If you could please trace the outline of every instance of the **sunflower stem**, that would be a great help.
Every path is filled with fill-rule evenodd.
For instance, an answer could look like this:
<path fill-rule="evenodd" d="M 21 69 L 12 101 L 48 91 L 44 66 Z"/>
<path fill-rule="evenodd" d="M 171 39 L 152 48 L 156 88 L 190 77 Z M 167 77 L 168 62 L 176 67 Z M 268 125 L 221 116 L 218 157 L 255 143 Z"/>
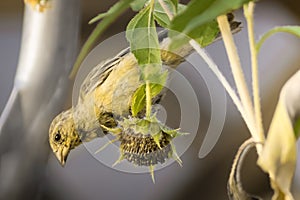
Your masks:
<path fill-rule="evenodd" d="M 255 127 L 254 129 L 250 129 L 250 132 L 252 136 L 256 142 L 260 142 L 260 135 L 257 130 L 256 127 L 255 119 L 253 110 L 254 110 L 247 85 L 245 80 L 243 71 L 241 65 L 236 46 L 234 42 L 229 23 L 226 15 L 222 15 L 217 18 L 217 19 L 226 50 L 230 64 L 235 83 L 244 109 L 245 109 L 246 116 L 245 116 L 244 120 L 251 124 L 251 127 Z M 257 151 L 259 155 L 261 151 L 261 146 L 257 146 Z"/>
<path fill-rule="evenodd" d="M 265 139 L 263 126 L 262 122 L 261 105 L 260 103 L 259 88 L 258 63 L 256 45 L 254 33 L 254 25 L 253 21 L 254 6 L 255 6 L 254 2 L 250 2 L 249 5 L 245 4 L 244 9 L 244 14 L 247 22 L 248 32 L 249 44 L 251 56 L 252 78 L 252 85 L 253 95 L 254 105 L 255 119 L 257 132 L 257 136 L 258 142 L 262 143 Z"/>
<path fill-rule="evenodd" d="M 148 79 L 146 82 L 146 118 L 150 118 L 151 112 L 151 92 L 150 83 Z"/>

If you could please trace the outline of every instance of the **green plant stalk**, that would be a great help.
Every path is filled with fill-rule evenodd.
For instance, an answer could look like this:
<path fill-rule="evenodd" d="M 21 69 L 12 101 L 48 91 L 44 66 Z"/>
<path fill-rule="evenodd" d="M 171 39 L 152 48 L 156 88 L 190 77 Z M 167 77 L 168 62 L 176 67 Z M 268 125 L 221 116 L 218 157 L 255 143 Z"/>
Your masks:
<path fill-rule="evenodd" d="M 294 28 L 298 26 L 284 26 L 280 27 L 277 27 L 270 30 L 262 36 L 258 42 L 256 44 L 256 51 L 259 52 L 263 43 L 264 43 L 266 39 L 267 39 L 274 34 L 280 32 L 285 32 L 296 36 L 299 37 L 299 35 L 293 31 L 293 27 Z"/>
<path fill-rule="evenodd" d="M 149 80 L 145 80 L 146 82 L 146 118 L 149 119 L 151 115 L 151 91 L 150 82 Z M 151 0 L 150 4 L 151 8 L 151 12 L 153 13 L 155 0 Z M 150 22 L 150 18 L 149 16 L 149 20 L 148 24 L 152 24 Z M 152 174 L 152 178 L 154 182 L 154 177 Z M 146 77 L 148 77 L 147 74 Z"/>
<path fill-rule="evenodd" d="M 150 4 L 151 8 L 152 13 L 154 9 L 155 0 L 151 0 L 149 4 Z"/>
<path fill-rule="evenodd" d="M 247 22 L 248 32 L 249 44 L 251 56 L 252 77 L 252 82 L 253 98 L 254 104 L 255 120 L 257 131 L 258 136 L 259 138 L 258 142 L 263 143 L 265 139 L 263 125 L 262 121 L 261 106 L 260 99 L 259 86 L 258 65 L 258 61 L 257 56 L 258 54 L 256 50 L 256 45 L 254 33 L 254 25 L 253 21 L 254 21 L 253 17 L 254 9 L 255 5 L 254 2 L 249 2 L 249 4 L 245 4 L 244 7 L 244 14 Z"/>
<path fill-rule="evenodd" d="M 246 113 L 246 118 L 243 119 L 253 126 L 256 127 L 255 124 L 254 118 L 253 107 L 252 103 L 248 89 L 241 66 L 240 61 L 235 44 L 233 38 L 228 21 L 227 17 L 226 15 L 222 15 L 217 18 L 220 30 L 224 43 L 227 53 L 232 71 L 236 86 L 241 99 L 241 101 Z M 259 141 L 260 137 L 259 134 L 256 130 L 250 129 L 250 132 L 255 141 Z M 256 149 L 259 155 L 262 149 L 259 144 Z"/>
<path fill-rule="evenodd" d="M 151 115 L 151 92 L 150 83 L 147 79 L 146 84 L 146 118 L 148 118 L 149 119 Z"/>

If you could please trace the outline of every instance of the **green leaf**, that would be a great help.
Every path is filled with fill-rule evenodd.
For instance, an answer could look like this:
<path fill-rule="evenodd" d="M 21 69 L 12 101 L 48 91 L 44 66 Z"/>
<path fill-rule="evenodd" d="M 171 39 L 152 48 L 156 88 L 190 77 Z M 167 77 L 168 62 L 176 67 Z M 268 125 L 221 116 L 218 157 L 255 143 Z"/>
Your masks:
<path fill-rule="evenodd" d="M 139 112 L 144 108 L 146 104 L 146 100 L 145 85 L 143 85 L 137 89 L 134 94 L 132 98 L 131 108 L 132 116 L 135 117 L 136 117 Z"/>
<path fill-rule="evenodd" d="M 164 6 L 165 6 L 168 11 L 169 12 L 171 16 L 175 16 L 177 11 L 177 3 L 179 2 L 174 2 L 171 0 L 160 0 L 162 1 L 164 5 L 163 5 L 157 0 L 156 1 L 154 5 L 154 17 L 158 24 L 162 26 L 163 27 L 169 27 L 171 21 L 169 17 L 164 8 Z"/>
<path fill-rule="evenodd" d="M 146 84 L 143 84 L 136 90 L 132 98 L 131 107 L 132 116 L 137 116 L 137 115 L 146 105 Z M 161 73 L 157 73 L 155 78 L 149 78 L 153 80 L 152 82 L 151 80 L 150 86 L 151 98 L 152 98 L 158 95 L 164 87 L 168 76 L 168 72 L 166 71 L 165 71 Z"/>
<path fill-rule="evenodd" d="M 146 104 L 146 91 L 145 93 L 146 85 L 144 84 L 138 88 L 134 94 L 132 98 L 131 108 L 132 116 L 135 117 L 136 117 L 139 112 L 143 109 L 145 108 Z M 164 86 L 165 85 L 154 83 L 150 83 L 151 93 L 151 99 L 160 93 Z"/>
<path fill-rule="evenodd" d="M 300 116 L 297 120 L 296 118 L 296 122 L 294 124 L 294 128 L 295 134 L 297 138 L 300 136 Z"/>
<path fill-rule="evenodd" d="M 191 37 L 197 41 L 200 45 L 202 47 L 204 47 L 212 43 L 215 39 L 219 32 L 218 24 L 214 19 L 212 22 L 205 24 L 207 25 L 201 26 L 192 31 L 189 35 Z"/>
<path fill-rule="evenodd" d="M 172 23 L 171 28 L 174 30 L 187 34 L 198 27 L 209 22 L 213 20 L 218 16 L 239 8 L 244 4 L 251 0 L 230 0 L 232 1 L 224 0 L 192 0 L 184 11 L 175 17 Z"/>
<path fill-rule="evenodd" d="M 154 83 L 164 85 L 167 79 L 168 75 L 168 71 L 166 70 L 162 71 L 161 69 L 161 65 L 144 65 L 146 66 L 141 66 L 142 70 L 142 72 L 141 76 L 143 80 L 148 80 L 152 83 Z"/>
<path fill-rule="evenodd" d="M 74 78 L 82 62 L 93 46 L 95 42 L 101 35 L 106 29 L 109 25 L 113 23 L 128 7 L 129 9 L 130 3 L 135 0 L 122 0 L 118 2 L 117 2 L 105 15 L 102 21 L 98 24 L 84 44 L 77 58 L 70 75 L 70 78 Z"/>
<path fill-rule="evenodd" d="M 177 7 L 177 13 L 180 13 L 184 11 L 187 7 L 185 4 L 181 4 L 179 3 Z"/>
<path fill-rule="evenodd" d="M 95 23 L 95 22 L 100 20 L 105 17 L 109 15 L 109 12 L 104 12 L 106 13 L 101 13 L 95 17 L 91 19 L 88 23 L 88 24 L 92 24 Z"/>
<path fill-rule="evenodd" d="M 130 5 L 133 11 L 138 11 L 142 9 L 146 4 L 149 0 L 134 0 Z"/>
<path fill-rule="evenodd" d="M 217 16 L 228 13 L 229 12 L 240 7 L 245 3 L 249 2 L 251 0 L 230 0 L 232 1 L 224 0 L 192 0 L 183 11 L 178 14 L 171 23 L 170 28 L 171 29 L 178 32 L 183 34 L 170 34 L 172 41 L 171 46 L 181 46 L 172 43 L 178 43 L 185 44 L 186 35 L 201 42 L 200 45 L 205 46 L 209 44 L 214 41 L 212 36 L 215 36 L 218 31 L 215 20 Z"/>
<path fill-rule="evenodd" d="M 127 27 L 126 33 L 126 37 L 130 44 L 131 51 L 135 56 L 137 60 L 139 65 L 152 64 L 161 64 L 160 48 L 153 15 L 153 5 L 149 4 L 149 5 L 140 11 L 129 23 Z"/>
<path fill-rule="evenodd" d="M 144 108 L 146 104 L 146 100 L 145 85 L 141 86 L 143 87 L 138 88 L 136 92 L 134 94 L 132 100 L 131 110 L 133 118 L 134 117 L 136 117 L 139 112 Z"/>
<path fill-rule="evenodd" d="M 179 6 L 178 0 L 170 0 L 175 7 L 177 12 L 178 4 Z"/>
<path fill-rule="evenodd" d="M 170 50 L 175 50 L 187 43 L 192 39 L 196 40 L 202 48 L 212 43 L 215 39 L 219 32 L 218 23 L 214 20 L 210 22 L 205 24 L 198 27 L 192 31 L 187 35 L 172 31 L 169 32 L 169 36 L 173 39 L 172 40 L 169 47 Z"/>
<path fill-rule="evenodd" d="M 289 113 L 294 130 L 295 137 L 298 139 L 300 135 L 300 87 L 299 85 L 300 81 L 300 70 L 298 70 L 285 84 L 282 90 L 282 95 L 284 96 L 287 109 Z"/>
<path fill-rule="evenodd" d="M 283 26 L 279 27 L 276 27 L 270 30 L 262 36 L 258 43 L 257 42 L 256 48 L 257 52 L 259 52 L 263 43 L 265 42 L 265 40 L 271 36 L 276 33 L 283 32 L 289 33 L 294 35 L 298 37 L 300 37 L 300 26 Z"/>

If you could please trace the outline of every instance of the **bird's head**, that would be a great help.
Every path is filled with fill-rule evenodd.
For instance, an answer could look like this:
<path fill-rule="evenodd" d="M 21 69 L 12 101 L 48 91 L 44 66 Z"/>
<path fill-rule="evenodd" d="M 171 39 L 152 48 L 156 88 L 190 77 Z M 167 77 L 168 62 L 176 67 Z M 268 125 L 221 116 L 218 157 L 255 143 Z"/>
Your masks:
<path fill-rule="evenodd" d="M 49 133 L 49 141 L 51 148 L 61 165 L 64 166 L 71 149 L 72 149 L 79 145 L 81 142 L 80 138 L 76 130 L 73 118 L 73 114 L 72 109 L 71 109 L 61 113 L 54 118 L 50 126 Z"/>

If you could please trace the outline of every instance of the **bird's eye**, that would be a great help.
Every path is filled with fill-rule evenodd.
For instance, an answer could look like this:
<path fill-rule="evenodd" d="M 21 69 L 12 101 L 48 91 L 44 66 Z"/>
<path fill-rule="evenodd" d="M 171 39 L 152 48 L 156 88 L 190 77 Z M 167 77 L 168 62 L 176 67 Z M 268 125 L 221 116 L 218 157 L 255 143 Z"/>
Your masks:
<path fill-rule="evenodd" d="M 61 136 L 60 132 L 57 132 L 54 137 L 54 140 L 57 142 L 59 142 L 61 138 Z"/>

